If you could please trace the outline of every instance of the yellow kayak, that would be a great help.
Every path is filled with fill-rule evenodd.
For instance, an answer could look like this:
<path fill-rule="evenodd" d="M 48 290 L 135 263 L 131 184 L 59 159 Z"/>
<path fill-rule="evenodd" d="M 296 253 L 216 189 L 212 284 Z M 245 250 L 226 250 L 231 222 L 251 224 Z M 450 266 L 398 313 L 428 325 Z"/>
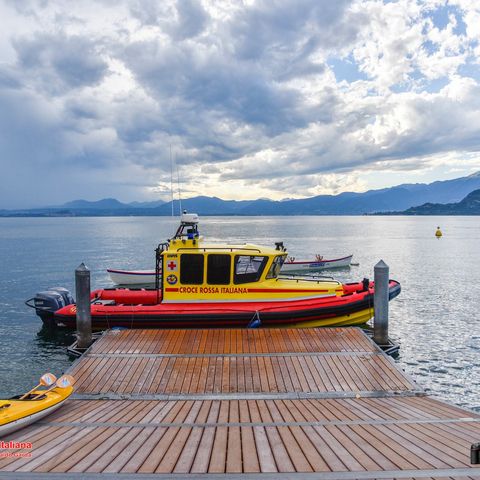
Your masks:
<path fill-rule="evenodd" d="M 31 424 L 48 415 L 58 409 L 73 392 L 73 388 L 71 384 L 62 386 L 57 383 L 52 388 L 45 390 L 35 389 L 22 396 L 18 396 L 7 400 L 0 400 L 0 438 L 5 438 L 5 435 Z"/>

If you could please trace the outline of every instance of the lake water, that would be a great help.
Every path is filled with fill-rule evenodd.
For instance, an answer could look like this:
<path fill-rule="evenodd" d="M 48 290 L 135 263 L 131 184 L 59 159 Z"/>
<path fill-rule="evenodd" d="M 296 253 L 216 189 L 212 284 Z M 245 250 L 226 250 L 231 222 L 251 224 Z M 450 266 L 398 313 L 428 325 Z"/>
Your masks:
<path fill-rule="evenodd" d="M 201 217 L 200 231 L 208 240 L 272 245 L 276 241 L 283 241 L 290 253 L 298 259 L 309 258 L 318 253 L 331 258 L 353 253 L 358 266 L 334 273 L 336 279 L 354 282 L 365 277 L 373 278 L 373 266 L 382 258 L 390 267 L 390 276 L 402 283 L 402 294 L 390 303 L 390 335 L 401 345 L 400 354 L 396 361 L 421 385 L 445 400 L 480 411 L 480 344 L 479 315 L 480 301 L 477 289 L 480 283 L 480 217 L 379 217 Z M 58 375 L 72 363 L 64 348 L 74 340 L 69 332 L 45 330 L 40 320 L 23 302 L 37 292 L 52 286 L 64 286 L 74 292 L 74 270 L 83 260 L 92 271 L 92 288 L 110 285 L 105 268 L 154 268 L 154 247 L 174 234 L 179 220 L 166 217 L 123 217 L 117 218 L 0 218 L 0 396 L 7 396 L 26 391 L 43 372 L 50 371 Z M 438 224 L 445 235 L 439 240 L 434 235 Z"/>

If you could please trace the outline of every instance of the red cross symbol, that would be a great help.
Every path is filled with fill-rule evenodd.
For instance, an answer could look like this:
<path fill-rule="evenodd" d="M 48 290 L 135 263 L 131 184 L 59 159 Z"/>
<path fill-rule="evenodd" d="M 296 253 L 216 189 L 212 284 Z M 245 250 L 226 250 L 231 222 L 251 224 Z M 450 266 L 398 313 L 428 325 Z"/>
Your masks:
<path fill-rule="evenodd" d="M 167 264 L 167 268 L 170 270 L 175 270 L 177 266 L 176 262 L 175 261 L 171 261 Z"/>

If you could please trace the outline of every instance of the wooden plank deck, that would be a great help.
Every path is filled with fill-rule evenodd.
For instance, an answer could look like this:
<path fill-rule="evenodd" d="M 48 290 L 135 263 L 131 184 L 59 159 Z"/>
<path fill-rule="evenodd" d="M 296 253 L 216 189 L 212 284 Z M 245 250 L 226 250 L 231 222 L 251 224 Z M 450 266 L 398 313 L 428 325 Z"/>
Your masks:
<path fill-rule="evenodd" d="M 73 478 L 86 474 L 91 478 L 130 478 L 279 479 L 480 478 L 480 468 L 470 466 L 470 444 L 480 440 L 480 416 L 429 397 L 388 357 L 383 354 L 359 328 L 332 328 L 328 329 L 216 330 L 128 330 L 107 332 L 69 371 L 77 380 L 75 397 L 46 419 L 11 435 L 8 440 L 32 442 L 31 458 L 0 458 L 0 478 Z"/>

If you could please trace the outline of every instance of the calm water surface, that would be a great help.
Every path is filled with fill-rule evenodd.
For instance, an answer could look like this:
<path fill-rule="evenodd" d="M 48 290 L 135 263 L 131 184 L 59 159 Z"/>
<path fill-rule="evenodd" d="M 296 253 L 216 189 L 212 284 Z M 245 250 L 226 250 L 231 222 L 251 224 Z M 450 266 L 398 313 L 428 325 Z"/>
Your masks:
<path fill-rule="evenodd" d="M 200 231 L 212 241 L 249 242 L 269 245 L 282 240 L 296 259 L 309 258 L 318 253 L 330 258 L 353 253 L 357 267 L 333 273 L 338 280 L 351 281 L 373 276 L 373 267 L 380 258 L 389 263 L 391 276 L 402 283 L 402 294 L 390 304 L 390 335 L 401 344 L 400 355 L 396 361 L 421 385 L 445 400 L 480 411 L 480 361 L 479 296 L 477 289 L 480 282 L 480 217 L 201 217 Z M 168 218 L 125 217 L 121 218 L 90 218 L 0 219 L 0 396 L 7 396 L 27 390 L 47 370 L 59 375 L 73 361 L 65 354 L 65 346 L 72 342 L 71 334 L 61 331 L 52 332 L 44 328 L 34 311 L 24 306 L 24 300 L 51 286 L 64 286 L 74 292 L 74 270 L 83 260 L 92 270 L 92 288 L 110 285 L 106 267 L 131 268 L 151 268 L 154 264 L 154 247 L 174 233 L 179 220 Z M 441 226 L 444 237 L 437 241 L 434 235 L 437 225 Z"/>

